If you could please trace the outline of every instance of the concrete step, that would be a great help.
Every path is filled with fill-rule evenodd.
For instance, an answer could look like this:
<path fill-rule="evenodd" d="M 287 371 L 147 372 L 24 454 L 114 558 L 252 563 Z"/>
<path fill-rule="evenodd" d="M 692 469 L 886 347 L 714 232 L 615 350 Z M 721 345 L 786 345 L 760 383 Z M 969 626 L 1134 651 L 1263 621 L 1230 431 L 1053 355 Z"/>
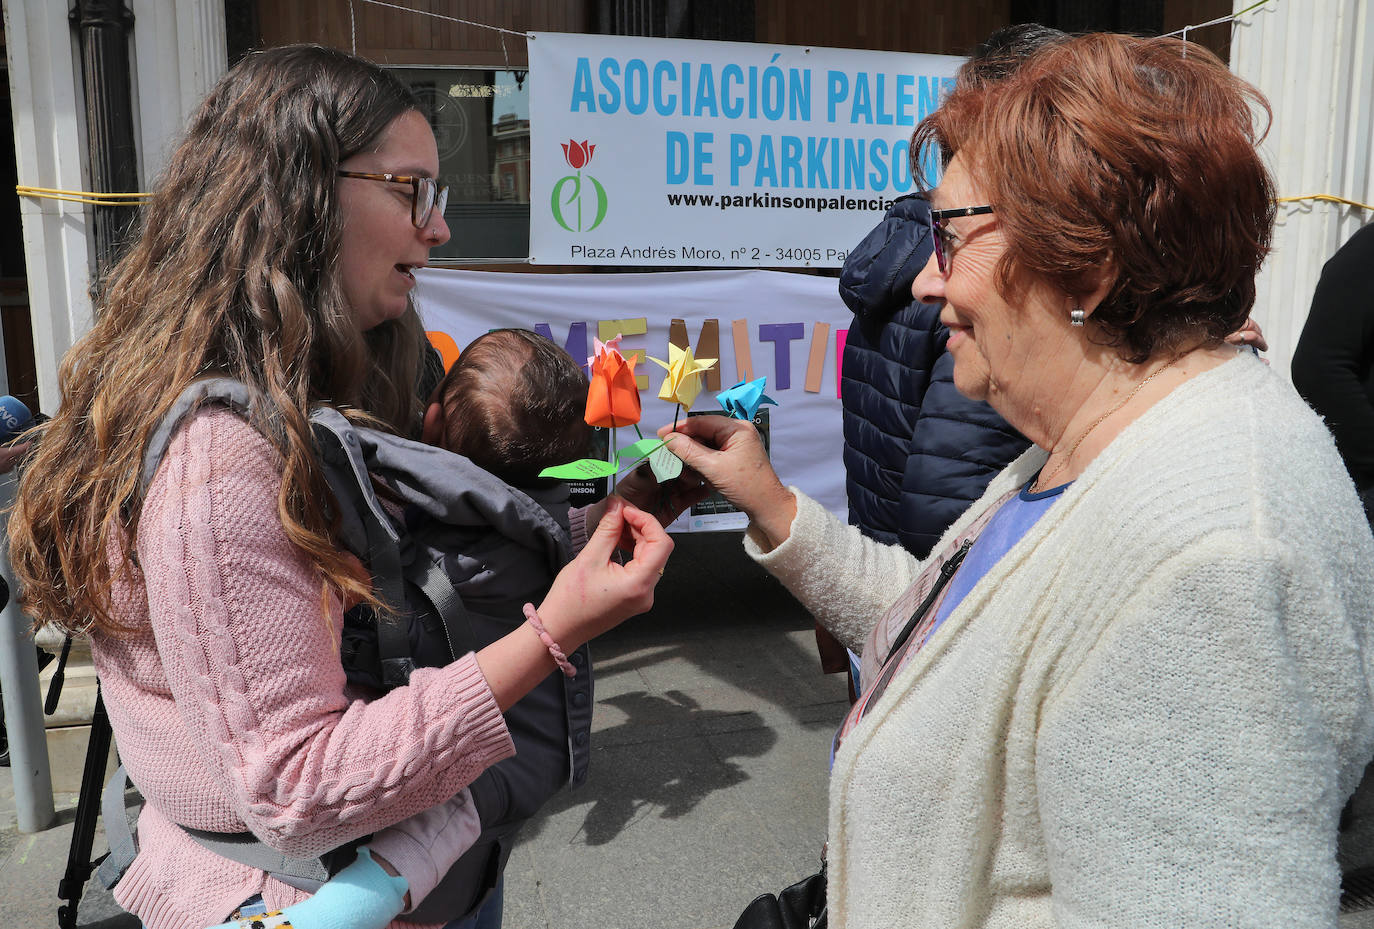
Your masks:
<path fill-rule="evenodd" d="M 53 793 L 79 793 L 86 760 L 91 726 L 83 725 L 52 728 L 45 730 Z M 112 746 L 106 760 L 102 783 L 107 782 L 117 765 L 116 754 Z"/>
<path fill-rule="evenodd" d="M 45 733 L 54 793 L 79 792 L 85 764 L 95 703 L 98 695 L 98 684 L 91 658 L 88 639 L 75 638 L 64 669 L 63 683 L 58 703 L 53 713 L 44 715 Z M 58 663 L 54 658 L 39 674 L 40 699 L 46 700 Z M 61 654 L 62 636 L 44 631 L 38 637 L 38 645 L 57 656 Z M 106 765 L 106 779 L 116 766 L 115 753 L 111 750 Z"/>

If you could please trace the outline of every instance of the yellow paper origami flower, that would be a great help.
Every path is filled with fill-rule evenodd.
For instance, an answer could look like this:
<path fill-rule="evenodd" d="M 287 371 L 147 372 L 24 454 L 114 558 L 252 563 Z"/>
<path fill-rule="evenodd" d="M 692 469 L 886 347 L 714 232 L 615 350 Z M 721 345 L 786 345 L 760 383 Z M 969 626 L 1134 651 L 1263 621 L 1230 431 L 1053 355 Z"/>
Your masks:
<path fill-rule="evenodd" d="M 666 362 L 650 356 L 650 359 L 668 371 L 658 395 L 661 399 L 678 403 L 685 409 L 689 409 L 702 388 L 702 374 L 716 364 L 716 359 L 698 359 L 694 358 L 690 347 L 684 349 L 669 343 L 670 360 Z"/>

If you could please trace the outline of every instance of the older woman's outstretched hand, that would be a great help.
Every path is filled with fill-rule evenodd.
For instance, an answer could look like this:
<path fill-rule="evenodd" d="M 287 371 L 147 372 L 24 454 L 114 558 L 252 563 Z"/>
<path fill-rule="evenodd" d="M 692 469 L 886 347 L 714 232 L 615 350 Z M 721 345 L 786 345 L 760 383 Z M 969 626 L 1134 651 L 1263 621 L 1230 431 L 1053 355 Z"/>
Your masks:
<path fill-rule="evenodd" d="M 676 431 L 667 426 L 660 430 L 669 448 L 686 466 L 699 474 L 728 500 L 748 515 L 754 528 L 763 534 L 770 550 L 788 538 L 796 510 L 795 497 L 781 482 L 772 468 L 757 430 L 751 422 L 713 415 L 692 417 L 678 424 Z"/>

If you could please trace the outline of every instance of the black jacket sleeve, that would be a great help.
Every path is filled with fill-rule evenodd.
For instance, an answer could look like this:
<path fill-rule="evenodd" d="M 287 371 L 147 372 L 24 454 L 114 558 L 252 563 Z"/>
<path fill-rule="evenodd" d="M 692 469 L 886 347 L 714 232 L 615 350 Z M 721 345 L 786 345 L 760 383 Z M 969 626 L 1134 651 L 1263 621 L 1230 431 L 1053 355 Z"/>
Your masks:
<path fill-rule="evenodd" d="M 1315 291 L 1312 305 L 1292 361 L 1292 379 L 1300 394 L 1325 419 L 1354 482 L 1363 490 L 1374 486 L 1374 378 L 1370 378 L 1374 357 L 1374 273 L 1374 225 L 1359 230 L 1326 264 Z"/>

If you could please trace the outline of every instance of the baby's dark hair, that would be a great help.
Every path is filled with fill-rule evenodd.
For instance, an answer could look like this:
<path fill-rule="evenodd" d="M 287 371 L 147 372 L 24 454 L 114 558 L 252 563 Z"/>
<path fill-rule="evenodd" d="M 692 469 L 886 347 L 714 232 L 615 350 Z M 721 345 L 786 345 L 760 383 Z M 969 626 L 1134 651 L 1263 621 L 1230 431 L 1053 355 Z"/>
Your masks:
<path fill-rule="evenodd" d="M 592 430 L 584 421 L 587 381 L 578 363 L 553 341 L 526 329 L 497 329 L 480 336 L 464 349 L 437 389 L 443 413 L 443 444 L 448 450 L 466 456 L 476 464 L 514 486 L 530 486 L 541 483 L 540 470 L 586 457 Z"/>
<path fill-rule="evenodd" d="M 1045 48 L 1069 40 L 1071 36 L 1061 30 L 1036 23 L 1016 23 L 997 29 L 980 43 L 958 71 L 957 80 L 961 86 L 978 85 L 999 82 L 1013 75 L 1026 60 Z"/>

